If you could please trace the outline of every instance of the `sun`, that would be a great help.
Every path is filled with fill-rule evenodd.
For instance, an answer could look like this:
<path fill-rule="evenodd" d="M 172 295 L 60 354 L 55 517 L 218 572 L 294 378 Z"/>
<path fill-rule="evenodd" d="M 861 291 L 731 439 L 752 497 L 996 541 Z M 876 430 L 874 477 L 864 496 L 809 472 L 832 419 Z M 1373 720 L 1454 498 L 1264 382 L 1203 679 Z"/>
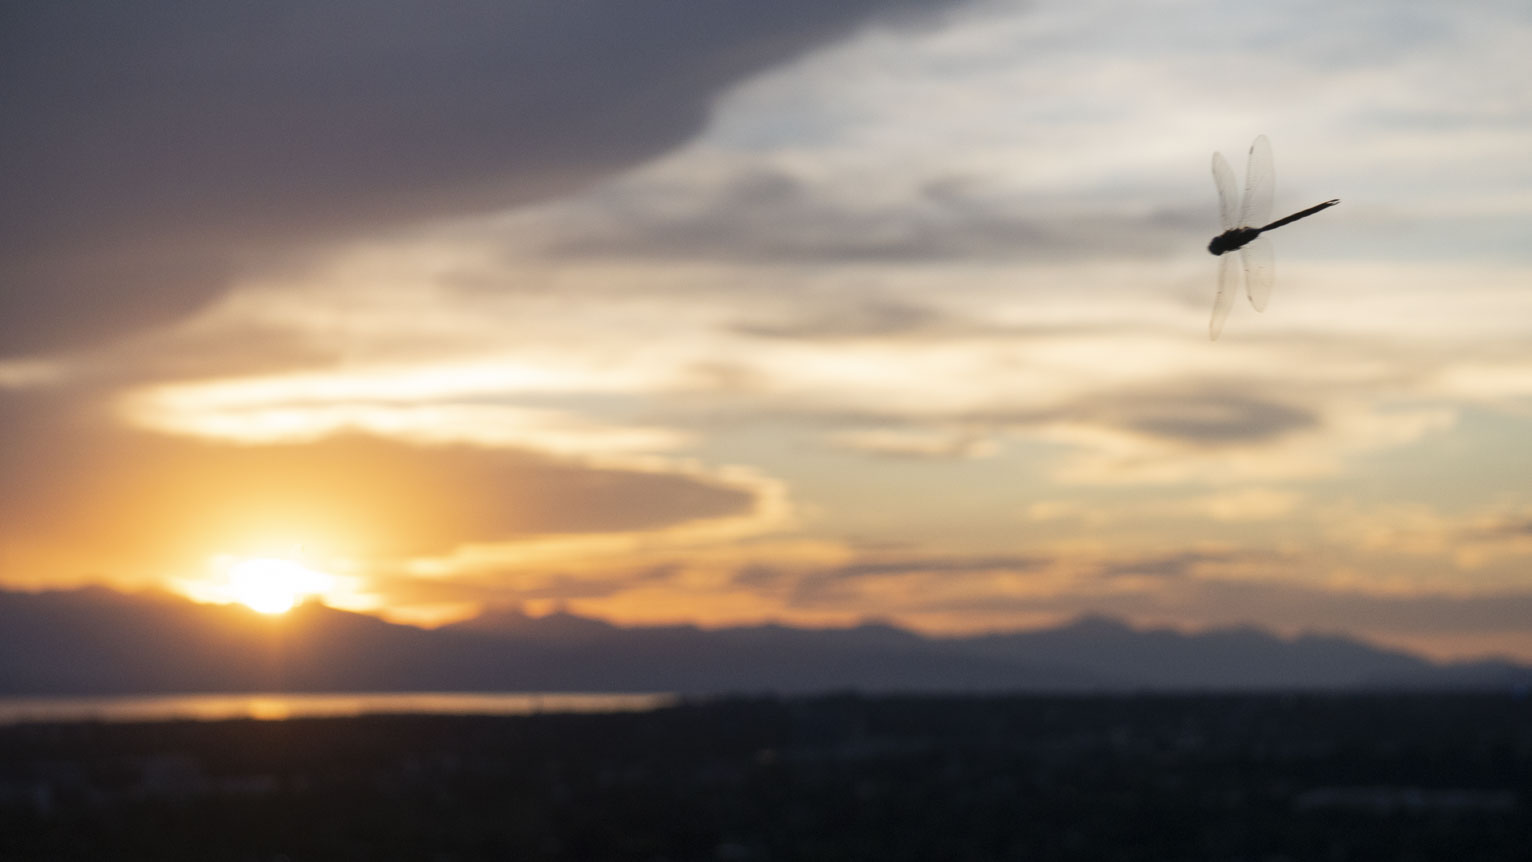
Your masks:
<path fill-rule="evenodd" d="M 309 596 L 324 592 L 330 585 L 330 577 L 288 559 L 269 557 L 244 558 L 230 566 L 227 572 L 229 591 L 234 599 L 256 611 L 272 615 L 284 613 Z"/>

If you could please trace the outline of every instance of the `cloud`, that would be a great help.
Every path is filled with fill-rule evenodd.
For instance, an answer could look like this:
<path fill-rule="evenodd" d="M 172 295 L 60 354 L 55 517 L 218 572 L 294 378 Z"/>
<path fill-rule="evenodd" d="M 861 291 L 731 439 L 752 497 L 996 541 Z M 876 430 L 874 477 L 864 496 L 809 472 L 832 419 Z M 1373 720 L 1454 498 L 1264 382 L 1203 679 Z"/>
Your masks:
<path fill-rule="evenodd" d="M 995 454 L 998 448 L 994 441 L 981 435 L 960 430 L 929 430 L 865 429 L 832 434 L 829 439 L 833 447 L 880 457 L 914 459 L 962 459 L 987 457 Z"/>
<path fill-rule="evenodd" d="M 1312 408 L 1246 391 L 1252 387 L 1214 381 L 1205 383 L 1188 382 L 1092 396 L 1062 413 L 1076 422 L 1080 420 L 1161 441 L 1190 446 L 1209 447 L 1266 443 L 1300 431 L 1312 430 L 1321 424 L 1321 416 Z"/>
<path fill-rule="evenodd" d="M 1398 634 L 1430 634 L 1532 631 L 1532 593 L 1517 591 L 1469 595 L 1434 592 L 1400 595 L 1380 594 L 1354 590 L 1329 590 L 1290 584 L 1226 581 L 1210 581 L 1197 585 L 1197 598 L 1208 618 L 1228 620 L 1261 620 L 1269 625 L 1335 631 L 1362 631 Z"/>
<path fill-rule="evenodd" d="M 1251 555 L 1247 553 L 1184 551 L 1164 555 L 1143 557 L 1108 563 L 1100 567 L 1095 574 L 1101 577 L 1111 578 L 1126 577 L 1181 578 L 1193 576 L 1208 564 L 1222 564 L 1249 561 Z"/>
<path fill-rule="evenodd" d="M 1167 625 L 1192 629 L 1251 624 L 1287 634 L 1339 633 L 1455 658 L 1510 653 L 1525 657 L 1532 641 L 1532 594 L 1524 590 L 1468 595 L 1433 592 L 1393 595 L 1357 590 L 1332 590 L 1276 581 L 1237 581 L 1190 578 L 1164 581 L 1135 589 L 1112 592 L 1060 591 L 1046 595 L 987 595 L 940 597 L 927 602 L 901 601 L 870 604 L 868 609 L 929 630 L 968 631 L 1056 623 L 1085 614 L 1105 614 L 1143 625 Z"/>
<path fill-rule="evenodd" d="M 939 331 L 946 321 L 942 313 L 931 307 L 897 300 L 874 297 L 865 297 L 835 304 L 826 303 L 810 310 L 795 309 L 793 316 L 782 320 L 740 322 L 733 327 L 739 334 L 774 339 L 819 339 L 882 338 Z"/>
<path fill-rule="evenodd" d="M 1470 594 L 1431 589 L 1397 592 L 1321 586 L 1274 576 L 1279 572 L 1300 574 L 1309 561 L 1255 550 L 1190 550 L 1100 557 L 1085 553 L 1058 552 L 1011 559 L 976 556 L 965 562 L 962 558 L 854 563 L 808 575 L 790 595 L 793 604 L 818 610 L 858 608 L 865 615 L 893 617 L 934 630 L 1012 627 L 1024 620 L 1062 619 L 1084 613 L 1107 613 L 1140 622 L 1199 626 L 1255 623 L 1284 631 L 1342 631 L 1380 636 L 1409 637 L 1498 632 L 1532 634 L 1532 593 L 1516 588 Z"/>
<path fill-rule="evenodd" d="M 394 607 L 435 603 L 464 609 L 476 603 L 515 600 L 566 600 L 578 611 L 630 622 L 698 622 L 714 625 L 775 619 L 803 624 L 845 624 L 864 619 L 889 619 L 935 633 L 1005 629 L 1050 624 L 1087 613 L 1110 614 L 1138 624 L 1190 627 L 1254 624 L 1286 633 L 1340 631 L 1457 656 L 1493 648 L 1471 638 L 1498 633 L 1509 639 L 1532 634 L 1531 594 L 1513 587 L 1470 594 L 1436 588 L 1390 591 L 1356 585 L 1324 586 L 1305 579 L 1316 558 L 1253 548 L 1175 545 L 1135 552 L 1083 546 L 1042 547 L 1032 554 L 930 553 L 914 547 L 874 549 L 796 539 L 763 538 L 752 541 L 698 546 L 633 545 L 615 553 L 580 553 L 571 545 L 558 555 L 510 554 L 503 564 L 434 578 L 405 573 L 376 580 Z"/>
<path fill-rule="evenodd" d="M 1097 542 L 1073 545 L 1037 537 L 1030 544 L 1035 554 L 927 553 L 912 550 L 877 553 L 855 553 L 839 565 L 800 569 L 789 578 L 787 568 L 760 564 L 740 570 L 749 573 L 743 582 L 775 587 L 791 581 L 792 590 L 782 593 L 794 608 L 861 608 L 872 614 L 937 615 L 962 607 L 981 617 L 983 607 L 1002 614 L 1024 611 L 1054 613 L 1061 607 L 1090 611 L 1095 601 L 1116 611 L 1126 596 L 1156 597 L 1139 610 L 1147 611 L 1166 596 L 1212 577 L 1248 577 L 1293 569 L 1295 559 L 1265 550 L 1251 548 L 1183 547 L 1168 550 L 1108 551 Z"/>
<path fill-rule="evenodd" d="M 1287 516 L 1298 506 L 1303 497 L 1295 492 L 1256 487 L 1249 487 L 1211 495 L 1187 502 L 1187 506 L 1190 511 L 1203 513 L 1217 521 L 1228 522 L 1248 522 L 1273 520 Z"/>
<path fill-rule="evenodd" d="M 1127 391 L 1088 395 L 1057 414 L 1056 420 L 1038 432 L 1076 448 L 1076 455 L 1062 462 L 1055 476 L 1061 482 L 1094 484 L 1262 481 L 1294 481 L 1343 472 L 1356 453 L 1402 446 L 1453 426 L 1458 413 L 1450 407 L 1397 405 L 1384 398 L 1358 399 L 1352 385 L 1327 387 L 1320 381 L 1293 396 L 1269 396 L 1260 392 L 1270 381 L 1252 380 L 1235 393 L 1227 384 L 1190 379 L 1183 382 L 1157 383 Z"/>
<path fill-rule="evenodd" d="M 574 600 L 611 597 L 630 590 L 665 584 L 677 570 L 672 565 L 608 571 L 597 576 L 552 570 L 501 572 L 453 578 L 424 578 L 406 573 L 394 572 L 375 573 L 368 577 L 369 590 L 387 597 L 388 604 L 402 608 L 414 606 L 468 606 L 489 607 L 533 601 L 548 600 L 563 602 Z"/>
<path fill-rule="evenodd" d="M 623 258 L 722 261 L 760 265 L 855 264 L 993 260 L 1051 261 L 1122 256 L 1164 255 L 1206 227 L 1200 209 L 1126 214 L 1110 206 L 1047 211 L 1017 195 L 997 195 L 988 191 L 999 178 L 940 176 L 917 181 L 903 175 L 885 179 L 896 188 L 872 195 L 859 188 L 840 188 L 833 178 L 812 179 L 761 167 L 736 167 L 715 178 L 673 182 L 663 170 L 608 188 L 559 210 L 546 227 L 541 250 L 555 259 Z"/>
<path fill-rule="evenodd" d="M 26 411 L 26 432 L 8 438 L 9 455 L 0 466 L 0 480 L 7 491 L 0 506 L 9 539 L 16 547 L 44 545 L 97 556 L 98 571 L 107 576 L 188 563 L 214 553 L 246 553 L 302 545 L 365 561 L 448 554 L 463 546 L 542 537 L 649 533 L 753 517 L 762 505 L 760 484 L 729 473 L 655 462 L 625 466 L 591 463 L 527 450 L 459 445 L 415 445 L 362 434 L 337 434 L 316 441 L 233 445 L 112 428 L 75 409 L 53 409 L 38 400 L 11 396 L 7 412 Z"/>
<path fill-rule="evenodd" d="M 671 429 L 599 422 L 565 410 L 514 405 L 431 403 L 401 405 L 384 400 L 322 404 L 302 403 L 177 408 L 175 404 L 154 403 L 153 393 L 127 399 L 126 418 L 139 427 L 170 433 L 236 443 L 306 443 L 351 432 L 425 445 L 462 443 L 493 448 L 526 449 L 553 455 L 600 457 L 643 454 L 676 449 L 691 441 L 689 435 Z"/>
<path fill-rule="evenodd" d="M 835 357 L 825 356 L 818 379 L 807 376 L 795 402 L 779 409 L 831 426 L 824 436 L 831 447 L 872 455 L 953 460 L 996 455 L 1009 443 L 1045 442 L 1068 447 L 1053 463 L 1053 477 L 1064 484 L 1289 481 L 1338 472 L 1354 452 L 1404 445 L 1451 426 L 1457 419 L 1452 407 L 1409 404 L 1368 387 L 1368 381 L 1337 380 L 1303 370 L 1304 383 L 1276 380 L 1263 373 L 1210 377 L 1188 366 L 1189 352 L 1163 341 L 1142 339 L 1146 354 L 1139 365 L 1105 366 L 1091 349 L 1036 336 L 1006 342 L 984 336 L 844 346 Z M 1197 508 L 1225 521 L 1258 519 L 1291 508 L 1283 499 L 1213 501 Z M 813 403 L 802 394 L 840 383 L 839 400 L 826 396 Z M 869 359 L 879 353 L 887 358 L 880 369 Z"/>
<path fill-rule="evenodd" d="M 1024 518 L 1039 523 L 1071 524 L 1080 527 L 1099 528 L 1111 523 L 1171 518 L 1208 519 L 1225 523 L 1245 523 L 1277 520 L 1289 516 L 1304 498 L 1298 492 L 1255 486 L 1249 486 L 1208 494 L 1180 498 L 1166 494 L 1157 495 L 1151 500 L 1134 502 L 1118 499 L 1107 505 L 1090 505 L 1081 501 L 1064 499 L 1039 501 L 1028 504 L 1022 511 Z"/>
<path fill-rule="evenodd" d="M 1507 541 L 1518 542 L 1532 537 L 1532 515 L 1520 514 L 1504 517 L 1496 522 L 1479 527 L 1464 530 L 1463 538 L 1487 541 Z"/>
<path fill-rule="evenodd" d="M 827 42 L 882 14 L 932 8 L 912 0 L 805 0 L 742 4 L 584 0 L 483 4 L 447 9 L 432 3 L 211 4 L 189 0 L 156 0 L 128 5 L 98 1 L 9 7 L 0 30 L 0 70 L 8 84 L 0 108 L 8 139 L 0 155 L 0 278 L 5 284 L 0 341 L 13 354 L 76 346 L 182 316 L 220 294 L 233 274 L 286 265 L 328 243 L 432 219 L 492 210 L 562 194 L 666 152 L 699 132 L 718 93 L 743 78 Z"/>
<path fill-rule="evenodd" d="M 847 564 L 822 573 L 822 577 L 829 580 L 840 580 L 908 574 L 912 573 L 957 574 L 1002 570 L 1009 571 L 1028 571 L 1037 569 L 1054 561 L 1044 557 L 1008 555 L 993 556 L 989 555 L 967 556 L 950 555 L 946 556 L 923 556 L 886 560 L 869 560 Z"/>
<path fill-rule="evenodd" d="M 1048 593 L 1060 587 L 1061 560 L 1057 555 L 988 554 L 935 554 L 906 552 L 878 554 L 860 554 L 840 565 L 803 571 L 793 582 L 785 603 L 795 609 L 833 609 L 843 611 L 855 608 L 868 615 L 917 611 L 925 606 L 981 595 L 1000 597 Z"/>
<path fill-rule="evenodd" d="M 1439 559 L 1457 569 L 1477 570 L 1499 565 L 1510 577 L 1510 583 L 1516 583 L 1521 575 L 1514 561 L 1532 555 L 1532 510 L 1513 498 L 1466 512 L 1443 511 L 1424 503 L 1399 502 L 1363 507 L 1350 503 L 1333 506 L 1324 515 L 1325 524 L 1333 543 L 1348 543 L 1372 552 Z"/>

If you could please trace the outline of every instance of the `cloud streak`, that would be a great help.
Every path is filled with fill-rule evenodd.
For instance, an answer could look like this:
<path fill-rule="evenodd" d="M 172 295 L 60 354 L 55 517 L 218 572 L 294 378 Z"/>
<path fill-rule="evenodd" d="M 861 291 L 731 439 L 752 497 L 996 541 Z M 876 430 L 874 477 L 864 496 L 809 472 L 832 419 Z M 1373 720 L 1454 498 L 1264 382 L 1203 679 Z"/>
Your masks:
<path fill-rule="evenodd" d="M 555 259 L 619 259 L 727 261 L 760 266 L 788 261 L 801 264 L 927 263 L 945 261 L 1053 261 L 1085 258 L 1161 256 L 1202 229 L 1202 212 L 1168 211 L 1129 215 L 1107 206 L 1092 210 L 1047 211 L 1024 200 L 985 193 L 995 179 L 939 177 L 918 184 L 891 200 L 856 200 L 830 182 L 816 184 L 783 171 L 742 169 L 739 173 L 714 179 L 715 186 L 665 192 L 665 178 L 634 181 L 605 191 L 557 215 L 541 249 Z"/>

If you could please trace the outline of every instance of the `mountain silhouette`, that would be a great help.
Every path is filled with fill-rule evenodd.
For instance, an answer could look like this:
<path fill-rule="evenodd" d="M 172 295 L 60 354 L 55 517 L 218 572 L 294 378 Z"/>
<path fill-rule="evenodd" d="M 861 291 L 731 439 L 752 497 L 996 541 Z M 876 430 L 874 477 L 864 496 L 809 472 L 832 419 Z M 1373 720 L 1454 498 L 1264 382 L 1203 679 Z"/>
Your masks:
<path fill-rule="evenodd" d="M 519 605 L 498 608 L 489 608 L 475 617 L 445 626 L 439 630 L 502 637 L 564 642 L 592 640 L 609 636 L 618 628 L 605 621 L 578 616 L 561 609 L 543 616 L 528 616 Z"/>
<path fill-rule="evenodd" d="M 517 608 L 495 608 L 476 618 L 430 631 L 311 603 L 272 618 L 235 605 L 203 605 L 166 593 L 127 594 L 95 587 L 35 593 L 0 591 L 0 694 L 101 694 L 267 691 L 664 691 L 680 693 L 862 691 L 1052 691 L 1502 688 L 1532 683 L 1532 668 L 1505 661 L 1436 664 L 1418 656 L 1337 636 L 1280 637 L 1249 626 L 1196 633 L 1137 629 L 1107 617 L 1084 617 L 1062 627 L 966 637 L 929 637 L 879 622 L 849 628 L 813 629 L 772 624 L 707 630 L 692 625 L 624 627 L 563 612 L 533 618 Z"/>
<path fill-rule="evenodd" d="M 1224 628 L 1189 635 L 1172 629 L 1138 630 L 1110 618 L 1088 616 L 1059 628 L 970 638 L 964 643 L 969 652 L 997 657 L 1026 657 L 1030 660 L 1087 669 L 1123 687 L 1166 688 L 1339 688 L 1427 677 L 1437 666 L 1417 656 L 1340 637 L 1309 635 L 1287 640 L 1253 627 Z"/>

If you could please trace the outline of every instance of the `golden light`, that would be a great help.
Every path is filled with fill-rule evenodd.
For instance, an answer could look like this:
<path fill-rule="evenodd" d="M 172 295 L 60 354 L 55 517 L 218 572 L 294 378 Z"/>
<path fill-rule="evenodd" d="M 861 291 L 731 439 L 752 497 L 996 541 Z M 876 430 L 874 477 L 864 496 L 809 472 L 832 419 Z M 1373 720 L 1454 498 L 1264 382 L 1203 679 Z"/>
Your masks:
<path fill-rule="evenodd" d="M 229 591 L 234 599 L 256 611 L 268 614 L 284 613 L 307 597 L 324 592 L 331 587 L 331 577 L 290 560 L 270 557 L 253 557 L 240 560 L 229 567 L 227 574 Z"/>

